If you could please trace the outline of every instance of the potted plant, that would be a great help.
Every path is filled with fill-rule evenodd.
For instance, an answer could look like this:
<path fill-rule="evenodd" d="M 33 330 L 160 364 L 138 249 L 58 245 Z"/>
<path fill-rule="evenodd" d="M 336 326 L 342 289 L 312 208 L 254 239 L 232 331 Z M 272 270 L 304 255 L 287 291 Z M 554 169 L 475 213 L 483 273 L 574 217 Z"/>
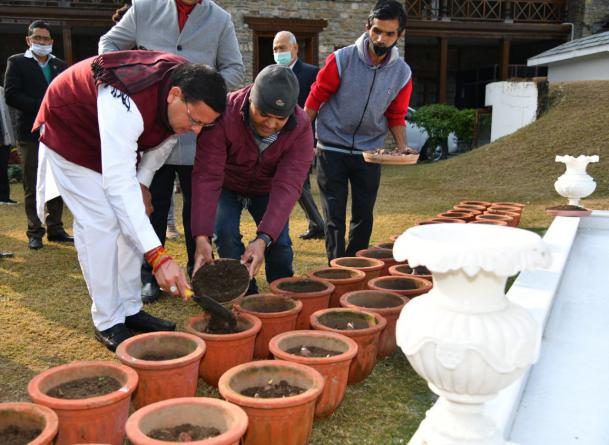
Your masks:
<path fill-rule="evenodd" d="M 269 344 L 269 348 L 275 358 L 307 365 L 319 371 L 325 380 L 324 389 L 316 404 L 315 417 L 326 417 L 332 414 L 338 407 L 342 401 L 346 390 L 350 366 L 358 350 L 358 346 L 356 342 L 345 336 L 337 333 L 326 331 L 304 330 L 283 333 L 272 338 Z"/>
<path fill-rule="evenodd" d="M 366 274 L 359 270 L 351 268 L 342 268 L 324 267 L 307 273 L 310 278 L 320 279 L 332 283 L 336 289 L 331 294 L 328 307 L 340 307 L 340 298 L 344 293 L 365 288 L 366 284 Z"/>
<path fill-rule="evenodd" d="M 231 403 L 221 400 L 202 397 L 185 397 L 172 399 L 154 403 L 138 410 L 129 417 L 126 426 L 127 436 L 132 445 L 167 445 L 187 442 L 192 445 L 238 445 L 248 426 L 248 419 L 246 413 L 239 407 Z"/>
<path fill-rule="evenodd" d="M 122 445 L 125 433 L 124 426 L 128 417 L 130 399 L 138 383 L 138 375 L 135 370 L 118 363 L 99 361 L 79 361 L 49 369 L 35 376 L 28 384 L 28 394 L 32 401 L 52 409 L 58 415 L 59 423 L 56 445 L 71 445 L 77 443 L 95 442 L 116 445 Z"/>
<path fill-rule="evenodd" d="M 226 400 L 243 408 L 249 419 L 249 426 L 243 441 L 244 445 L 268 445 L 272 444 L 293 445 L 304 445 L 308 443 L 311 433 L 316 401 L 323 390 L 324 380 L 321 374 L 311 367 L 296 363 L 279 360 L 263 360 L 243 364 L 228 370 L 220 379 L 218 386 L 220 393 Z"/>
<path fill-rule="evenodd" d="M 185 330 L 190 333 L 202 338 L 205 342 L 207 350 L 200 363 L 199 374 L 209 385 L 217 387 L 220 376 L 227 370 L 235 366 L 253 360 L 255 339 L 262 326 L 261 320 L 250 314 L 241 312 L 237 314 L 237 325 L 233 332 L 209 332 L 210 315 L 206 313 L 191 318 L 186 321 Z"/>
<path fill-rule="evenodd" d="M 14 445 L 52 445 L 58 430 L 58 417 L 51 409 L 44 406 L 22 402 L 0 403 L 0 443 Z"/>
<path fill-rule="evenodd" d="M 397 350 L 397 346 L 395 333 L 397 320 L 402 309 L 409 299 L 396 293 L 385 291 L 361 290 L 344 294 L 341 298 L 341 307 L 350 308 L 362 309 L 382 315 L 385 319 L 387 323 L 380 336 L 377 357 L 381 358 L 392 355 Z"/>
<path fill-rule="evenodd" d="M 357 257 L 342 257 L 340 258 L 336 258 L 330 261 L 330 266 L 337 268 L 351 268 L 359 270 L 366 274 L 365 282 L 367 283 L 370 279 L 380 276 L 384 266 L 384 263 L 380 260 L 371 258 Z"/>
<path fill-rule="evenodd" d="M 320 309 L 327 308 L 329 304 L 330 296 L 335 290 L 335 286 L 330 282 L 314 278 L 304 277 L 287 277 L 278 279 L 270 283 L 271 291 L 275 294 L 289 296 L 302 302 L 303 307 L 297 318 L 296 329 L 309 329 L 309 319 L 311 314 Z"/>
<path fill-rule="evenodd" d="M 402 276 L 393 276 L 381 277 L 371 280 L 368 284 L 368 288 L 372 290 L 388 291 L 397 293 L 408 298 L 413 298 L 426 293 L 433 287 L 431 282 L 423 278 L 412 275 L 408 276 L 404 275 Z"/>
<path fill-rule="evenodd" d="M 311 324 L 314 329 L 342 334 L 354 340 L 358 345 L 358 352 L 350 366 L 348 384 L 354 384 L 363 381 L 372 371 L 377 362 L 378 348 L 381 333 L 386 325 L 386 321 L 381 315 L 359 309 L 341 308 L 331 308 L 318 311 L 311 315 Z"/>
<path fill-rule="evenodd" d="M 293 299 L 285 295 L 265 294 L 255 294 L 245 297 L 241 302 L 234 306 L 235 312 L 244 312 L 253 315 L 259 319 L 262 324 L 261 329 L 256 337 L 254 349 L 254 358 L 263 359 L 269 358 L 269 341 L 276 335 L 287 331 L 291 331 L 295 329 L 297 318 L 302 309 L 303 305 L 301 301 Z"/>
<path fill-rule="evenodd" d="M 116 351 L 117 356 L 121 362 L 137 371 L 139 378 L 139 383 L 133 398 L 134 408 L 138 409 L 149 404 L 168 399 L 192 396 L 196 394 L 200 361 L 206 350 L 205 342 L 195 335 L 182 332 L 152 332 L 131 337 L 120 344 Z"/>

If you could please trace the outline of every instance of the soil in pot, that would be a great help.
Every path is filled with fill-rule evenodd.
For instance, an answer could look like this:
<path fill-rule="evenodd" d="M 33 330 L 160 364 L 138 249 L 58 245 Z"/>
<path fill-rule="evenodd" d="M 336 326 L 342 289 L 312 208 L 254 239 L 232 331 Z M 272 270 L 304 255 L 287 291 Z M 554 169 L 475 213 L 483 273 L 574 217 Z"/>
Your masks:
<path fill-rule="evenodd" d="M 190 442 L 218 436 L 222 433 L 218 429 L 211 427 L 198 426 L 187 423 L 173 427 L 154 429 L 147 434 L 150 438 L 170 442 Z"/>
<path fill-rule="evenodd" d="M 218 325 L 213 322 L 215 318 L 211 316 L 203 320 L 193 326 L 196 331 L 208 334 L 218 335 L 239 333 L 244 331 L 250 328 L 251 324 L 246 320 L 240 320 L 237 314 L 237 324 L 234 329 L 230 329 L 223 323 Z"/>
<path fill-rule="evenodd" d="M 294 300 L 285 298 L 247 299 L 247 298 L 239 305 L 244 309 L 251 312 L 270 313 L 282 312 L 287 311 L 295 307 L 296 304 Z"/>
<path fill-rule="evenodd" d="M 138 357 L 140 360 L 151 361 L 160 361 L 171 360 L 175 359 L 180 358 L 188 354 L 189 353 L 185 353 L 176 351 L 169 351 L 161 353 L 152 353 L 152 352 L 144 354 Z"/>
<path fill-rule="evenodd" d="M 558 210 L 577 211 L 585 211 L 588 209 L 579 206 L 573 205 L 557 205 L 559 206 L 555 206 L 546 208 L 546 210 Z"/>
<path fill-rule="evenodd" d="M 50 397 L 61 399 L 83 399 L 105 395 L 121 389 L 122 384 L 115 379 L 109 376 L 93 376 L 70 381 L 61 384 L 48 390 L 46 394 Z"/>
<path fill-rule="evenodd" d="M 315 272 L 315 277 L 320 278 L 318 279 L 337 280 L 348 279 L 353 278 L 353 273 L 349 269 L 329 268 L 324 269 Z"/>
<path fill-rule="evenodd" d="M 382 282 L 382 286 L 378 286 L 385 289 L 392 290 L 412 290 L 417 289 L 421 287 L 417 282 L 411 280 L 403 279 L 396 279 L 394 280 L 387 280 Z"/>
<path fill-rule="evenodd" d="M 369 267 L 370 267 L 370 262 L 364 259 L 352 258 L 348 258 L 350 259 L 342 259 L 341 262 L 341 266 L 358 268 Z"/>
<path fill-rule="evenodd" d="M 381 243 L 373 245 L 376 247 L 376 248 L 390 250 L 392 251 L 393 250 L 394 242 L 384 242 L 386 243 Z"/>
<path fill-rule="evenodd" d="M 344 352 L 331 350 L 324 348 L 311 345 L 306 345 L 302 345 L 293 347 L 285 350 L 286 353 L 303 357 L 314 357 L 318 358 L 335 356 L 343 353 Z"/>
<path fill-rule="evenodd" d="M 329 328 L 341 330 L 348 330 L 365 329 L 370 327 L 369 318 L 362 314 L 358 314 L 350 312 L 330 312 L 319 317 L 319 322 Z"/>
<path fill-rule="evenodd" d="M 304 278 L 297 281 L 291 281 L 282 283 L 278 286 L 281 290 L 290 292 L 299 293 L 321 292 L 328 288 L 322 283 Z"/>
<path fill-rule="evenodd" d="M 378 249 L 369 249 L 365 254 L 366 257 L 378 259 L 393 259 L 393 253 L 392 251 L 387 249 L 380 248 Z"/>
<path fill-rule="evenodd" d="M 192 281 L 192 286 L 196 295 L 205 295 L 221 303 L 229 302 L 241 296 L 248 288 L 250 279 L 248 269 L 238 260 L 223 259 L 210 264 L 203 265 L 194 275 Z"/>
<path fill-rule="evenodd" d="M 42 430 L 35 428 L 26 428 L 12 425 L 0 430 L 0 445 L 26 445 L 32 441 L 41 434 Z"/>
<path fill-rule="evenodd" d="M 257 386 L 246 388 L 241 391 L 241 394 L 248 397 L 261 398 L 279 398 L 295 396 L 300 394 L 306 391 L 306 389 L 295 385 L 291 385 L 285 380 L 281 380 L 277 383 L 273 383 L 270 379 L 264 386 Z"/>

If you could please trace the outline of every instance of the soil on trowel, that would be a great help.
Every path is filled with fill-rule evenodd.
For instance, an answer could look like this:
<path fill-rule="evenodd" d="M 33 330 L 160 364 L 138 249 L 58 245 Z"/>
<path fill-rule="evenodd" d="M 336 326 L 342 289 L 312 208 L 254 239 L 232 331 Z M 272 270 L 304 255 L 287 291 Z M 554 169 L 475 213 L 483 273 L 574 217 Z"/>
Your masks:
<path fill-rule="evenodd" d="M 577 211 L 585 211 L 588 209 L 579 206 L 571 205 L 557 205 L 559 206 L 548 207 L 547 210 L 552 210 Z"/>
<path fill-rule="evenodd" d="M 290 385 L 286 380 L 282 380 L 275 384 L 271 378 L 265 386 L 258 386 L 247 388 L 241 391 L 241 394 L 248 397 L 261 398 L 279 398 L 295 396 L 300 394 L 306 391 L 306 389 L 296 386 Z"/>
<path fill-rule="evenodd" d="M 353 277 L 353 272 L 347 269 L 343 269 L 335 268 L 337 269 L 324 270 L 315 272 L 315 276 L 320 279 L 349 279 Z"/>
<path fill-rule="evenodd" d="M 41 434 L 42 430 L 38 429 L 23 428 L 17 426 L 11 425 L 6 428 L 0 430 L 0 445 L 26 445 L 32 441 Z"/>
<path fill-rule="evenodd" d="M 322 283 L 316 281 L 305 279 L 301 279 L 303 280 L 285 282 L 280 284 L 279 288 L 284 291 L 298 293 L 303 293 L 318 292 L 326 290 L 327 286 Z"/>
<path fill-rule="evenodd" d="M 161 353 L 157 352 L 155 353 L 152 352 L 144 354 L 136 358 L 147 361 L 160 361 L 171 360 L 183 357 L 188 353 L 184 353 L 175 351 L 166 351 Z"/>
<path fill-rule="evenodd" d="M 169 428 L 163 428 L 155 429 L 146 434 L 147 436 L 153 439 L 170 442 L 190 442 L 219 436 L 222 433 L 217 429 L 213 427 L 196 426 L 188 423 Z"/>
<path fill-rule="evenodd" d="M 319 322 L 325 326 L 333 329 L 342 330 L 350 330 L 365 329 L 369 327 L 369 322 L 365 317 L 352 313 L 339 312 L 327 314 L 319 318 Z"/>
<path fill-rule="evenodd" d="M 287 353 L 299 356 L 306 357 L 312 357 L 319 358 L 335 356 L 341 354 L 341 352 L 310 345 L 301 345 L 286 350 Z"/>
<path fill-rule="evenodd" d="M 252 312 L 269 313 L 285 312 L 295 307 L 295 302 L 290 299 L 274 299 L 246 300 L 240 304 L 242 308 Z"/>
<path fill-rule="evenodd" d="M 248 269 L 237 260 L 222 259 L 212 264 L 204 264 L 195 274 L 192 281 L 192 286 L 196 295 L 205 295 L 221 303 L 227 302 L 235 299 L 245 292 L 248 287 L 250 279 Z"/>
<path fill-rule="evenodd" d="M 50 389 L 46 394 L 50 397 L 62 399 L 83 399 L 100 396 L 114 392 L 123 387 L 117 380 L 109 376 L 94 376 L 70 381 L 59 385 Z"/>

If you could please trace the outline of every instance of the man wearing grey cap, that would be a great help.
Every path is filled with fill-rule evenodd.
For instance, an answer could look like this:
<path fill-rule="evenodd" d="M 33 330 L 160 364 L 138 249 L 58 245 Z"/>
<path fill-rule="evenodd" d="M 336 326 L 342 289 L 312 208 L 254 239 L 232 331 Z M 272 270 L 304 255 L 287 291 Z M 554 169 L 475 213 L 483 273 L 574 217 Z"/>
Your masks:
<path fill-rule="evenodd" d="M 309 118 L 297 104 L 299 90 L 297 78 L 287 66 L 270 65 L 260 72 L 252 85 L 229 94 L 226 111 L 213 128 L 203 128 L 198 138 L 192 181 L 192 232 L 196 241 L 195 272 L 203 263 L 213 262 L 211 240 L 214 236 L 220 257 L 238 259 L 248 266 L 252 279 L 248 293 L 257 293 L 255 277 L 264 258 L 267 282 L 293 275 L 293 254 L 288 229 L 288 218 L 299 196 L 313 158 L 313 137 Z M 240 225 L 241 212 L 248 209 L 257 226 L 256 237 L 245 247 L 241 240 Z"/>

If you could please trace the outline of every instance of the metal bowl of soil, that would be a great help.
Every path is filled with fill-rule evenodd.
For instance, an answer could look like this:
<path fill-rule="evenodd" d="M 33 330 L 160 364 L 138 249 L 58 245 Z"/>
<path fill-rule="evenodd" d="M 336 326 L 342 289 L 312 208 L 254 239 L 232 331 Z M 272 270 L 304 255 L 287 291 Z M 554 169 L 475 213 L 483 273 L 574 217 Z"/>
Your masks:
<path fill-rule="evenodd" d="M 245 265 L 241 264 L 239 260 L 229 259 L 218 259 L 213 263 L 205 264 L 198 269 L 194 275 L 192 281 L 192 285 L 195 295 L 207 296 L 222 304 L 229 306 L 240 301 L 247 291 L 250 280 L 249 273 Z"/>

